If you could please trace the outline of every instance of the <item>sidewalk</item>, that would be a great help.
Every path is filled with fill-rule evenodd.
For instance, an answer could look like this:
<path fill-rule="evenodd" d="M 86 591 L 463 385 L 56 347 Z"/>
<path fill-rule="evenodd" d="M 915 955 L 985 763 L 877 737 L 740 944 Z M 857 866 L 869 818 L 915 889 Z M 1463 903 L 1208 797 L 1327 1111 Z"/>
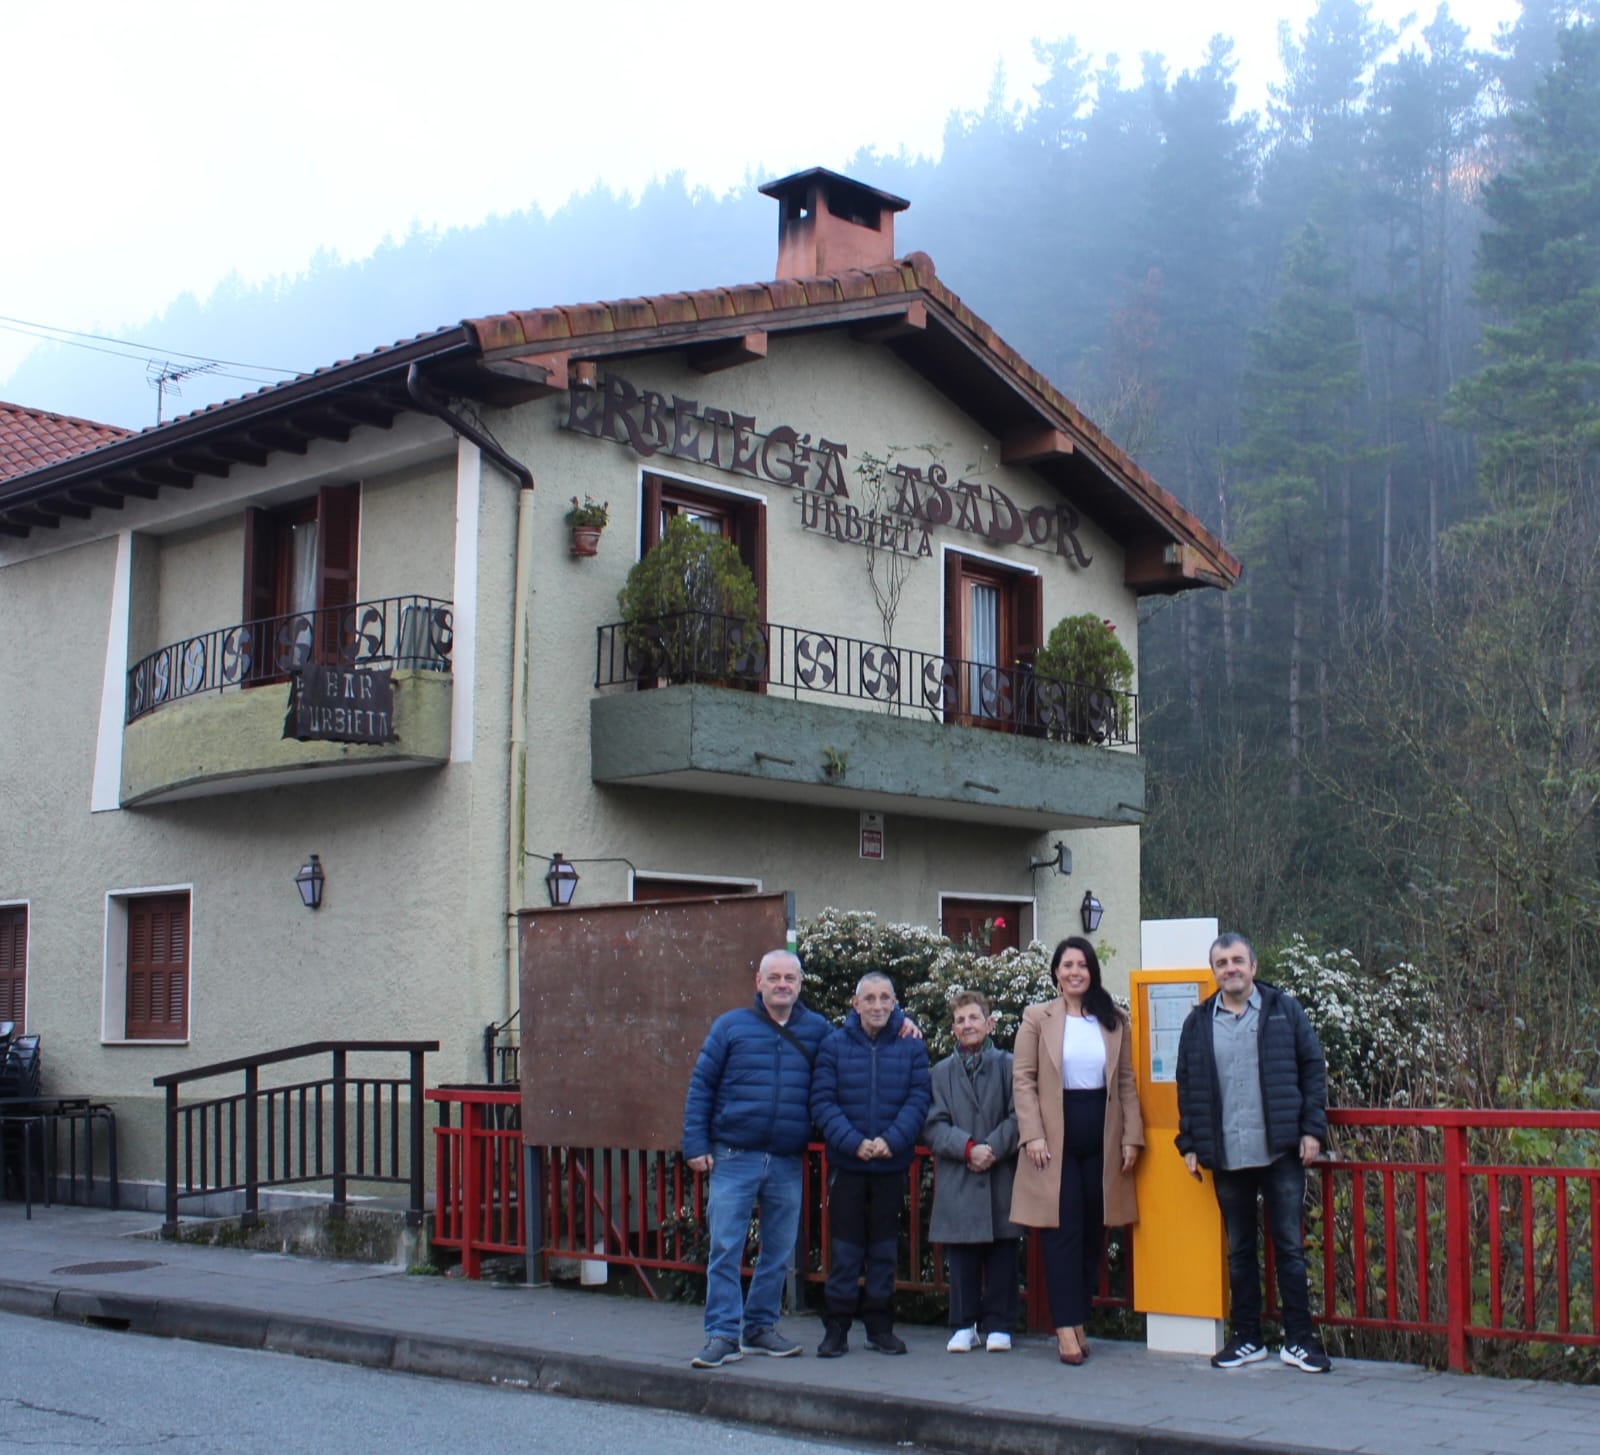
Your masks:
<path fill-rule="evenodd" d="M 947 1355 L 940 1329 L 905 1327 L 910 1357 L 892 1359 L 864 1350 L 857 1329 L 850 1356 L 823 1364 L 811 1356 L 821 1325 L 813 1316 L 787 1320 L 785 1330 L 808 1345 L 805 1357 L 780 1360 L 752 1356 L 718 1371 L 693 1371 L 687 1362 L 703 1343 L 700 1308 L 570 1290 L 513 1288 L 410 1275 L 388 1268 L 164 1243 L 132 1236 L 157 1226 L 156 1214 L 37 1206 L 29 1223 L 18 1204 L 0 1203 L 0 1311 L 91 1321 L 144 1333 L 204 1340 L 743 1421 L 786 1432 L 995 1455 L 1055 1451 L 1102 1455 L 1184 1455 L 1188 1452 L 1465 1452 L 1600 1451 L 1600 1389 L 1434 1374 L 1413 1366 L 1339 1361 L 1332 1376 L 1305 1375 L 1276 1361 L 1222 1374 L 1197 1357 L 1148 1354 L 1141 1346 L 1097 1341 L 1089 1365 L 1059 1366 L 1052 1341 L 1020 1337 L 1011 1355 Z"/>

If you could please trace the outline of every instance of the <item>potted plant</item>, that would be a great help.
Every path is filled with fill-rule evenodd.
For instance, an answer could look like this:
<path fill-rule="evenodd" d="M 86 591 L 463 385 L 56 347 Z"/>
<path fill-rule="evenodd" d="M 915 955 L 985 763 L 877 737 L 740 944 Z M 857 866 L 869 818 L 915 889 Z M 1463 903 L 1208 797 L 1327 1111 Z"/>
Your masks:
<path fill-rule="evenodd" d="M 581 504 L 576 496 L 571 498 L 571 508 L 566 512 L 565 519 L 571 534 L 570 554 L 574 557 L 592 557 L 596 555 L 601 534 L 609 519 L 609 502 L 596 502 L 586 493 Z"/>
<path fill-rule="evenodd" d="M 1060 620 L 1037 655 L 1033 666 L 1037 717 L 1049 736 L 1079 743 L 1101 742 L 1125 737 L 1129 726 L 1127 697 L 1133 678 L 1133 661 L 1116 637 L 1114 625 L 1090 613 L 1083 613 Z"/>
<path fill-rule="evenodd" d="M 633 566 L 618 598 L 631 672 L 645 678 L 664 678 L 673 682 L 695 681 L 760 680 L 765 671 L 765 644 L 759 632 L 757 584 L 733 543 L 718 533 L 705 531 L 685 516 L 672 516 L 660 541 Z"/>

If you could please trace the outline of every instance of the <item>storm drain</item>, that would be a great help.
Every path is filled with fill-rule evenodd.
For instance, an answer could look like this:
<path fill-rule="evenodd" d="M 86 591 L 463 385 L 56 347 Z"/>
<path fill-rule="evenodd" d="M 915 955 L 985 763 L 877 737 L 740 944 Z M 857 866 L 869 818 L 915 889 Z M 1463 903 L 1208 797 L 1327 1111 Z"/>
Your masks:
<path fill-rule="evenodd" d="M 96 1275 L 142 1271 L 163 1265 L 160 1260 L 113 1260 L 84 1263 L 60 1267 L 50 1270 L 54 1274 L 79 1275 Z"/>

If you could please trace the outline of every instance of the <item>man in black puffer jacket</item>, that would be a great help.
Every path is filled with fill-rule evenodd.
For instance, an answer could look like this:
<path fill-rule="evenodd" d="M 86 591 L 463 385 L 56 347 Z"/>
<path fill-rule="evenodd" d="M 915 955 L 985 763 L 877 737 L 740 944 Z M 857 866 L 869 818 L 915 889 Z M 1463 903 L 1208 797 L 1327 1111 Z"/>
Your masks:
<path fill-rule="evenodd" d="M 1210 1168 L 1228 1239 L 1232 1338 L 1211 1362 L 1217 1368 L 1233 1368 L 1263 1360 L 1257 1202 L 1263 1200 L 1275 1257 L 1284 1328 L 1281 1361 L 1308 1372 L 1326 1372 L 1332 1367 L 1312 1329 L 1301 1227 L 1306 1169 L 1320 1154 L 1327 1138 L 1325 1057 L 1314 1031 L 1296 999 L 1256 980 L 1256 957 L 1247 939 L 1231 932 L 1215 939 L 1209 961 L 1219 992 L 1190 1013 L 1182 1029 L 1176 1068 L 1180 1127 L 1175 1142 L 1192 1176 Z"/>

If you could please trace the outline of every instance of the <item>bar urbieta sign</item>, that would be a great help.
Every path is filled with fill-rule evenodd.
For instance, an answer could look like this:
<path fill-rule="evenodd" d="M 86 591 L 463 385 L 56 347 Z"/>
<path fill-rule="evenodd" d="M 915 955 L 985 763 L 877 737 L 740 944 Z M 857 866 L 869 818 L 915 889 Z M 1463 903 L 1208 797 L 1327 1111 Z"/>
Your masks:
<path fill-rule="evenodd" d="M 288 706 L 282 736 L 288 740 L 377 744 L 397 741 L 393 725 L 393 686 L 391 670 L 308 665 L 291 674 Z"/>
<path fill-rule="evenodd" d="M 625 445 L 643 459 L 661 456 L 701 464 L 797 491 L 801 527 L 838 541 L 916 557 L 932 557 L 931 529 L 941 527 L 980 538 L 991 545 L 1011 544 L 1047 551 L 1082 569 L 1093 562 L 1078 537 L 1081 516 L 1065 502 L 1024 508 L 997 486 L 959 479 L 951 484 L 946 470 L 935 462 L 925 470 L 901 463 L 885 470 L 885 504 L 865 511 L 850 501 L 843 463 L 849 456 L 849 446 L 780 423 L 761 430 L 754 417 L 701 405 L 695 400 L 638 388 L 620 374 L 608 372 L 593 390 L 571 390 L 561 428 Z"/>

